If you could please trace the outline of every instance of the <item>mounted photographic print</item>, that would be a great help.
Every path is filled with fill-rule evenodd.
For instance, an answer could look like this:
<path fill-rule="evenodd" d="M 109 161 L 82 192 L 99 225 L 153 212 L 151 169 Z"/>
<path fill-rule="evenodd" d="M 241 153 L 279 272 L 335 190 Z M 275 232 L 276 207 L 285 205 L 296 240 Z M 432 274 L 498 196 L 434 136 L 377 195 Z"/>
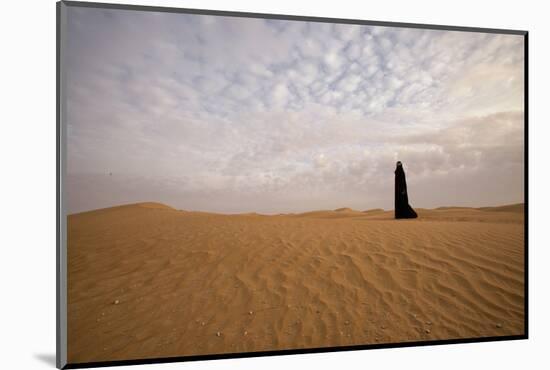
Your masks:
<path fill-rule="evenodd" d="M 79 367 L 271 355 L 527 338 L 527 89 L 527 32 L 277 15 L 74 2 L 60 2 L 58 8 L 58 367 Z"/>

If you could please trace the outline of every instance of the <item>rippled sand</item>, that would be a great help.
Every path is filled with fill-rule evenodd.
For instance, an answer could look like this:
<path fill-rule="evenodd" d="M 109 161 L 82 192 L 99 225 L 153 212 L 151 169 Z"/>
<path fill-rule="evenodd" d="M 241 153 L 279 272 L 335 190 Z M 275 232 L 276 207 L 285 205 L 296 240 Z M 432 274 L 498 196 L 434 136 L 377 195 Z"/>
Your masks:
<path fill-rule="evenodd" d="M 288 349 L 524 334 L 524 246 L 523 205 L 476 209 L 448 207 L 435 210 L 418 210 L 419 218 L 415 220 L 393 220 L 393 213 L 377 210 L 362 212 L 344 209 L 287 215 L 266 216 L 253 214 L 227 215 L 179 211 L 158 203 L 143 203 L 76 214 L 68 217 L 68 358 L 70 363 L 83 362 Z"/>

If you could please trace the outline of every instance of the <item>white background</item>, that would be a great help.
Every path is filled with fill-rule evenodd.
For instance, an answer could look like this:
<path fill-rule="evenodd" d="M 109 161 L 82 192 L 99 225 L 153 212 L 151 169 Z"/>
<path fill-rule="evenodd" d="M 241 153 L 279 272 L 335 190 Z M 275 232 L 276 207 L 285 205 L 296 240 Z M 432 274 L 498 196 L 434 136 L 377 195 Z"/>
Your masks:
<path fill-rule="evenodd" d="M 55 4 L 54 0 L 12 1 L 3 2 L 1 15 L 0 50 L 2 103 L 0 107 L 0 231 L 0 339 L 0 368 L 27 369 L 53 368 L 55 355 L 55 108 Z M 142 1 L 126 0 L 136 4 L 347 18 L 497 28 L 526 29 L 530 31 L 529 147 L 530 163 L 529 210 L 530 340 L 520 341 L 345 352 L 196 362 L 130 367 L 134 369 L 228 369 L 236 367 L 244 369 L 317 368 L 375 368 L 440 369 L 487 368 L 518 369 L 526 365 L 530 368 L 548 368 L 548 353 L 550 346 L 550 311 L 549 240 L 547 222 L 550 193 L 544 189 L 550 177 L 544 163 L 548 150 L 550 95 L 546 92 L 549 84 L 550 48 L 549 16 L 542 1 L 472 1 L 376 0 L 367 2 L 348 0 L 328 1 L 281 0 L 259 1 L 248 0 Z"/>

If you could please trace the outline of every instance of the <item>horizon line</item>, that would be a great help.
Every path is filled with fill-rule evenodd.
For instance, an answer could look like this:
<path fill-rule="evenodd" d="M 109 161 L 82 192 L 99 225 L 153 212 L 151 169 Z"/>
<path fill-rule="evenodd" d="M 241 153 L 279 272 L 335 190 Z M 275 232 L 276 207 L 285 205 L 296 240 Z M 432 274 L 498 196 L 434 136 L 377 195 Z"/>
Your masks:
<path fill-rule="evenodd" d="M 196 210 L 177 208 L 162 202 L 152 201 L 141 201 L 143 202 L 138 202 L 119 204 L 111 206 L 70 213 L 67 216 L 77 215 L 85 213 L 108 210 L 114 208 L 119 208 L 135 206 L 140 206 L 144 208 L 161 209 L 169 209 L 180 212 L 199 213 L 204 213 L 216 215 L 225 215 L 229 216 L 248 215 L 252 214 L 262 216 L 295 215 L 317 212 L 341 212 L 348 211 L 363 213 L 376 211 L 381 212 L 390 212 L 394 211 L 394 208 L 389 209 L 379 208 L 372 208 L 364 210 L 360 210 L 349 207 L 341 207 L 333 209 L 316 209 L 294 212 L 261 213 L 256 211 L 250 211 L 230 213 L 225 213 L 212 211 Z M 486 208 L 498 208 L 523 205 L 524 207 L 526 202 L 508 203 L 495 205 L 469 206 L 446 205 L 428 208 L 422 207 L 412 207 L 416 210 L 440 210 L 452 208 L 464 208 L 480 210 Z"/>

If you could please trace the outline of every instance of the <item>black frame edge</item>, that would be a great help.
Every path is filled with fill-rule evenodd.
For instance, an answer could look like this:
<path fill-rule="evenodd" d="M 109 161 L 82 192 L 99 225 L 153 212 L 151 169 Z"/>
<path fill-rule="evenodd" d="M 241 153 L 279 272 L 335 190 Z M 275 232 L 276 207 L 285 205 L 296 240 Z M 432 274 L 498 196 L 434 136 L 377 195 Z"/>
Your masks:
<path fill-rule="evenodd" d="M 292 349 L 284 350 L 217 354 L 184 356 L 161 358 L 152 358 L 125 360 L 102 361 L 82 363 L 69 363 L 62 369 L 96 368 L 96 367 L 119 366 L 138 365 L 168 363 L 197 361 L 230 359 L 275 356 L 324 353 L 348 351 L 354 351 L 374 349 L 381 349 L 430 346 L 439 345 L 478 343 L 503 341 L 518 340 L 523 340 L 527 339 L 526 335 L 516 335 L 512 336 L 487 337 L 475 338 L 467 338 L 443 340 L 436 340 L 415 342 L 389 343 L 366 345 L 357 345 L 333 347 L 304 349 Z"/>
<path fill-rule="evenodd" d="M 56 368 L 62 368 L 65 364 L 61 364 L 61 340 L 60 323 L 61 319 L 60 306 L 60 261 L 60 187 L 60 170 L 59 166 L 60 158 L 60 76 L 60 38 L 61 32 L 60 28 L 61 8 L 61 3 L 57 1 L 56 6 Z"/>
<path fill-rule="evenodd" d="M 523 35 L 528 32 L 525 30 L 502 29 L 490 28 L 483 28 L 467 26 L 438 25 L 430 24 L 366 20 L 338 18 L 277 14 L 234 11 L 228 11 L 205 9 L 182 8 L 174 7 L 121 4 L 94 2 L 90 2 L 67 0 L 62 0 L 66 5 L 76 7 L 139 11 L 179 13 L 204 15 L 223 16 L 250 18 L 277 19 L 281 20 L 315 22 L 349 24 L 391 27 L 414 28 L 436 30 L 491 33 L 518 35 Z"/>
<path fill-rule="evenodd" d="M 523 176 L 524 186 L 523 184 L 524 202 L 524 248 L 523 246 L 524 261 L 523 270 L 525 275 L 523 279 L 524 289 L 524 302 L 523 309 L 525 321 L 523 325 L 526 340 L 529 336 L 529 32 L 525 32 L 523 49 L 524 47 L 523 66 L 524 75 L 523 98 L 523 110 L 524 114 L 523 121 L 524 124 L 523 129 L 523 148 L 524 152 L 523 163 L 524 172 Z"/>
<path fill-rule="evenodd" d="M 62 220 L 64 212 L 62 200 L 63 184 L 63 155 L 64 139 L 62 118 L 63 114 L 62 88 L 63 83 L 62 78 L 62 50 L 63 24 L 66 11 L 66 3 L 59 0 L 56 4 L 56 367 L 60 369 L 67 367 L 67 334 L 66 330 L 67 326 L 66 291 L 66 283 L 67 279 L 65 266 L 62 264 L 66 263 L 64 245 L 64 221 Z"/>

